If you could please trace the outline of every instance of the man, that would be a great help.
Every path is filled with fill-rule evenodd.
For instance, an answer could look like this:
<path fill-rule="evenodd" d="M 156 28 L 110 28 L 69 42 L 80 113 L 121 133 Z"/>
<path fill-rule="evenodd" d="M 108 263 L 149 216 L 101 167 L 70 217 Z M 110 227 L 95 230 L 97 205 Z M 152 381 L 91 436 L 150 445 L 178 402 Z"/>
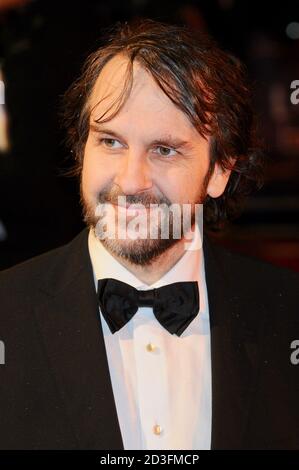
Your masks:
<path fill-rule="evenodd" d="M 295 449 L 299 447 L 299 408 L 297 398 L 299 369 L 292 357 L 294 341 L 299 337 L 297 306 L 298 275 L 240 256 L 213 245 L 206 235 L 205 227 L 231 216 L 237 203 L 259 183 L 261 156 L 255 140 L 253 120 L 244 72 L 237 61 L 222 51 L 210 40 L 182 27 L 145 20 L 136 25 L 120 25 L 107 42 L 88 59 L 82 74 L 65 96 L 65 119 L 81 185 L 81 200 L 87 228 L 68 244 L 1 273 L 1 339 L 5 345 L 5 364 L 0 368 L 1 448 L 16 449 Z M 175 204 L 175 208 L 190 207 L 189 217 L 166 211 Z M 196 209 L 204 204 L 204 231 Z M 175 237 L 172 230 L 163 238 L 164 229 L 181 229 L 181 237 Z M 150 223 L 158 237 L 152 237 Z"/>

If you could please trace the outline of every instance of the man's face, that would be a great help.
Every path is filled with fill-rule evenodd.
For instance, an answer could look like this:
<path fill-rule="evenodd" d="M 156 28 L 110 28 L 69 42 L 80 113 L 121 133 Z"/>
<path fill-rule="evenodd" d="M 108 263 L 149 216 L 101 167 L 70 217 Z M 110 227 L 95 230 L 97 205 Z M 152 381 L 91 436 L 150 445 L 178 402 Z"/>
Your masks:
<path fill-rule="evenodd" d="M 117 55 L 107 63 L 97 80 L 90 99 L 91 114 L 89 135 L 85 147 L 81 180 L 81 195 L 85 219 L 94 228 L 99 218 L 95 215 L 98 203 L 118 203 L 118 196 L 126 196 L 126 202 L 135 204 L 140 203 L 148 208 L 150 204 L 191 204 L 193 215 L 195 205 L 203 202 L 204 197 L 210 190 L 204 183 L 209 166 L 209 141 L 203 138 L 192 125 L 185 114 L 166 96 L 153 79 L 138 63 L 134 62 L 133 86 L 130 95 L 121 110 L 110 120 L 102 124 L 94 122 L 109 108 L 108 116 L 115 110 L 118 103 L 117 99 L 123 88 L 127 59 L 121 55 Z M 134 263 L 145 265 L 179 241 L 171 236 L 167 239 L 149 239 L 119 239 L 117 235 L 114 239 L 104 238 L 102 242 L 110 252 L 127 259 Z M 219 180 L 215 196 L 221 194 L 226 184 L 219 193 Z M 215 192 L 215 183 L 211 190 Z M 120 214 L 116 212 L 116 221 Z"/>

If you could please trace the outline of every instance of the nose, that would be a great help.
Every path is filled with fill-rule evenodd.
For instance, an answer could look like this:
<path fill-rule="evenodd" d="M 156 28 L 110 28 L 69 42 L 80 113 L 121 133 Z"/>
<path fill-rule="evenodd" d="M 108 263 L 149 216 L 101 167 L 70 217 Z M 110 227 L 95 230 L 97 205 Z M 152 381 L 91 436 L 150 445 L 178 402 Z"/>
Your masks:
<path fill-rule="evenodd" d="M 123 193 L 127 195 L 131 194 L 133 195 L 140 192 L 150 189 L 152 186 L 152 182 L 151 178 L 149 165 L 144 155 L 134 152 L 130 152 L 125 156 L 123 161 L 115 178 L 115 184 L 121 187 Z"/>

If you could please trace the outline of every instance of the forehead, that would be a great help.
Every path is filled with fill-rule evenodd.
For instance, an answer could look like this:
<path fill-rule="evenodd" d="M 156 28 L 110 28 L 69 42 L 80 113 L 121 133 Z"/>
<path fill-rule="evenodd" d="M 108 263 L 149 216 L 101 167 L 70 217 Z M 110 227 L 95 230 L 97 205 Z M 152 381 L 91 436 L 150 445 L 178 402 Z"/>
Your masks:
<path fill-rule="evenodd" d="M 139 123 L 139 126 L 151 119 L 152 126 L 174 125 L 179 128 L 192 129 L 192 125 L 186 114 L 175 105 L 159 86 L 149 72 L 144 69 L 136 60 L 133 64 L 132 88 L 129 96 L 121 109 L 111 121 L 116 123 Z M 127 73 L 129 60 L 126 56 L 119 54 L 111 59 L 104 67 L 96 81 L 90 98 L 91 120 L 95 120 L 99 118 L 107 111 L 107 116 L 113 113 L 118 107 L 120 98 L 126 84 Z"/>

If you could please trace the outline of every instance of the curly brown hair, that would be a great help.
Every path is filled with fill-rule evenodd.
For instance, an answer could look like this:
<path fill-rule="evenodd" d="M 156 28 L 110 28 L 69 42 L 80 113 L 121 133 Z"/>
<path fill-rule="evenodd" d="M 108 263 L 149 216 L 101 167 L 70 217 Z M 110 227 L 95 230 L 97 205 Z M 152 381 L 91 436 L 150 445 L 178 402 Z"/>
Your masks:
<path fill-rule="evenodd" d="M 81 174 L 85 146 L 89 131 L 89 121 L 91 110 L 89 100 L 96 81 L 102 69 L 111 58 L 120 53 L 126 54 L 129 64 L 124 88 L 121 93 L 116 111 L 104 119 L 105 113 L 97 121 L 105 122 L 115 116 L 126 100 L 131 90 L 133 65 L 134 59 L 148 71 L 165 94 L 187 115 L 191 122 L 202 136 L 210 135 L 210 164 L 206 182 L 212 173 L 216 162 L 224 169 L 232 169 L 231 174 L 224 193 L 219 198 L 212 198 L 207 195 L 204 204 L 204 219 L 210 228 L 219 228 L 225 220 L 235 217 L 238 213 L 246 196 L 262 186 L 264 154 L 256 130 L 256 121 L 252 107 L 252 93 L 249 86 L 245 66 L 231 54 L 223 51 L 211 37 L 198 31 L 191 30 L 186 26 L 169 24 L 147 19 L 132 22 L 118 23 L 106 31 L 105 43 L 87 58 L 80 77 L 72 84 L 63 97 L 62 108 L 63 123 L 67 131 L 67 141 L 75 158 L 72 174 Z M 232 167 L 232 157 L 235 161 Z"/>

